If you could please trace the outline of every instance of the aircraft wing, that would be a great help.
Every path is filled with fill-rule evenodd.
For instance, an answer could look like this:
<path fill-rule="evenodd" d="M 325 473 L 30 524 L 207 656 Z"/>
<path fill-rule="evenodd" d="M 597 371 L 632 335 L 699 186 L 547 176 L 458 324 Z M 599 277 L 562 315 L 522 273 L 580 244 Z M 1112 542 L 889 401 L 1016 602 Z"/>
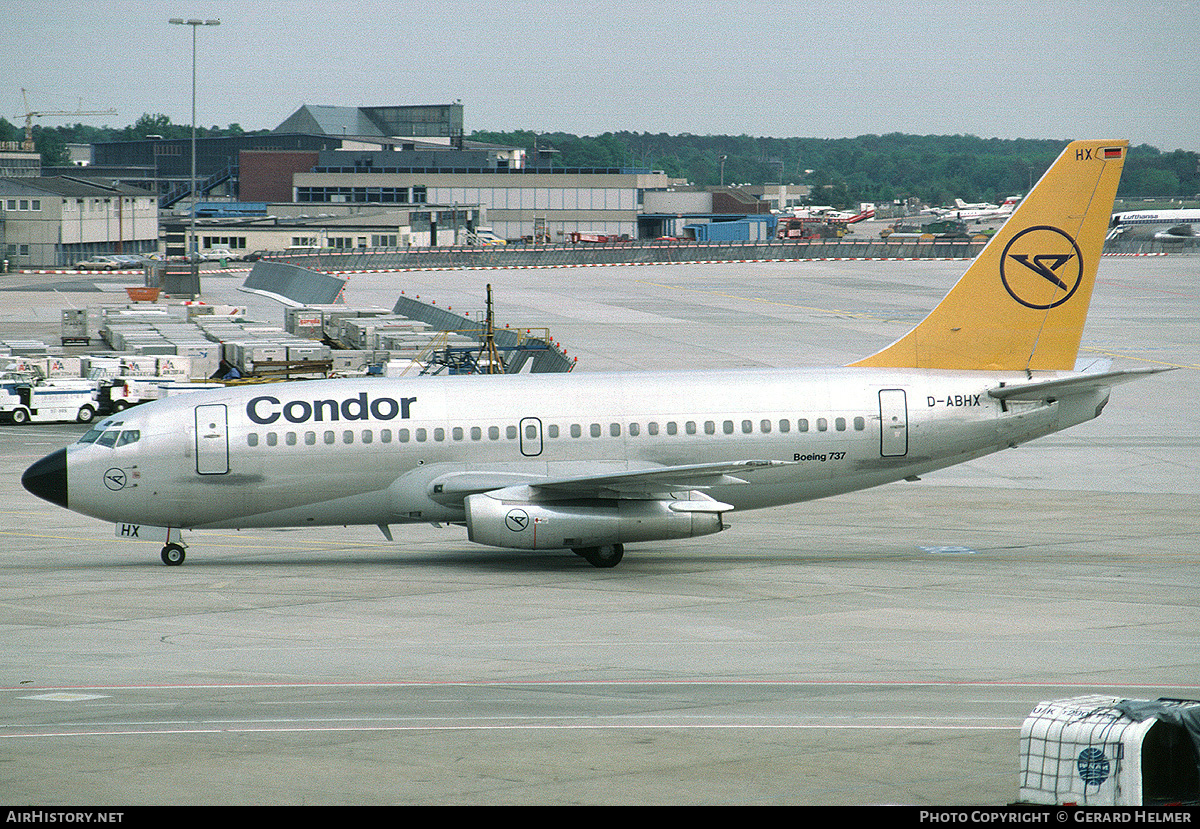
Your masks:
<path fill-rule="evenodd" d="M 1097 373 L 1084 373 L 1070 377 L 1010 385 L 1002 385 L 988 390 L 988 395 L 996 399 L 1036 401 L 1082 393 L 1131 381 L 1150 375 L 1173 370 L 1173 368 L 1141 368 Z"/>
<path fill-rule="evenodd" d="M 665 492 L 705 488 L 721 485 L 747 483 L 737 475 L 786 464 L 781 461 L 759 460 L 747 460 L 727 463 L 714 463 L 659 467 L 622 472 L 568 477 L 530 482 L 530 486 L 545 492 L 569 493 L 578 496 L 627 493 Z"/>
<path fill-rule="evenodd" d="M 435 479 L 429 486 L 436 500 L 455 500 L 479 493 L 507 489 L 528 488 L 544 494 L 554 494 L 582 498 L 610 498 L 628 495 L 670 497 L 670 493 L 711 487 L 747 483 L 740 475 L 768 468 L 786 465 L 784 461 L 762 460 L 741 461 L 655 467 L 615 472 L 607 470 L 593 475 L 579 475 L 564 477 L 551 477 L 520 473 L 476 471 L 453 472 Z"/>

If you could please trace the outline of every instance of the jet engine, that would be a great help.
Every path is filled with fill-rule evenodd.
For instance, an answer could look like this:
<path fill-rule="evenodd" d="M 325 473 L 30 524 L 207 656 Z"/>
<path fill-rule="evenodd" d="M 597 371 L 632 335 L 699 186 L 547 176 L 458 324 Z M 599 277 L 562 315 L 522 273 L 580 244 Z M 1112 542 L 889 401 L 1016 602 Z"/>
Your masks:
<path fill-rule="evenodd" d="M 472 542 L 493 546 L 533 550 L 569 548 L 579 550 L 641 542 L 701 536 L 724 530 L 720 513 L 732 507 L 701 495 L 697 500 L 677 500 L 595 499 L 539 502 L 504 499 L 494 492 L 470 495 L 465 500 L 468 536 Z"/>

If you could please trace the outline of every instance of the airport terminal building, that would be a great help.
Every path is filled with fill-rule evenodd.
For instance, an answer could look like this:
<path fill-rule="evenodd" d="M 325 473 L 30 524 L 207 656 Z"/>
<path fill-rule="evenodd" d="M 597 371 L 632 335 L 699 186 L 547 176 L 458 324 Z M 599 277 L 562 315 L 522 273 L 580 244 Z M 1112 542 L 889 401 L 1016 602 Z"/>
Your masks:
<path fill-rule="evenodd" d="M 629 168 L 573 169 L 554 164 L 554 153 L 464 140 L 462 104 L 387 107 L 302 106 L 270 133 L 196 139 L 196 186 L 191 185 L 191 140 L 155 138 L 94 144 L 88 165 L 43 171 L 42 176 L 4 180 L 2 248 L 12 268 L 71 265 L 94 254 L 161 252 L 174 257 L 188 252 L 183 226 L 190 225 L 193 202 L 197 202 L 197 248 L 216 247 L 250 251 L 310 247 L 333 248 L 416 247 L 471 243 L 475 230 L 486 228 L 499 239 L 554 243 L 569 242 L 574 234 L 635 238 L 658 235 L 662 223 L 646 223 L 646 192 L 666 190 L 670 182 L 662 171 Z M 41 210 L 22 211 L 19 205 L 37 202 Z"/>

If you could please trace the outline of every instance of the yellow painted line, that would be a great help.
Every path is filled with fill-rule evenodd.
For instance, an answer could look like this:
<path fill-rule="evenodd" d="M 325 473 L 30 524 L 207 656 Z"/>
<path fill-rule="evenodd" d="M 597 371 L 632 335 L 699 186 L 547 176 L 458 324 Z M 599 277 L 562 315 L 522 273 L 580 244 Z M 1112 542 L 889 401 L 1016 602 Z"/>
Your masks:
<path fill-rule="evenodd" d="M 1136 355 L 1118 352 L 1106 349 L 1085 347 L 1080 350 L 1109 357 L 1125 359 L 1157 365 L 1176 368 L 1191 369 L 1195 370 L 1200 369 L 1200 365 L 1156 360 Z"/>

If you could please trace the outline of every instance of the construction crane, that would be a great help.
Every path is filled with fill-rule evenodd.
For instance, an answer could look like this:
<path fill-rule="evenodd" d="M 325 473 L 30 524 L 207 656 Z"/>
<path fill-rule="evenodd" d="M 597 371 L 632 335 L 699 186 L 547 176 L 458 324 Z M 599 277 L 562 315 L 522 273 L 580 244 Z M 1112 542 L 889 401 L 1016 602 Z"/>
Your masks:
<path fill-rule="evenodd" d="M 34 117 L 54 116 L 59 117 L 108 115 L 117 113 L 116 109 L 111 109 L 103 111 L 84 111 L 66 112 L 52 111 L 34 112 L 29 109 L 26 93 L 26 89 L 22 88 L 22 96 L 25 109 L 25 139 L 21 146 L 23 151 L 31 152 L 35 150 L 32 134 L 32 121 Z"/>

